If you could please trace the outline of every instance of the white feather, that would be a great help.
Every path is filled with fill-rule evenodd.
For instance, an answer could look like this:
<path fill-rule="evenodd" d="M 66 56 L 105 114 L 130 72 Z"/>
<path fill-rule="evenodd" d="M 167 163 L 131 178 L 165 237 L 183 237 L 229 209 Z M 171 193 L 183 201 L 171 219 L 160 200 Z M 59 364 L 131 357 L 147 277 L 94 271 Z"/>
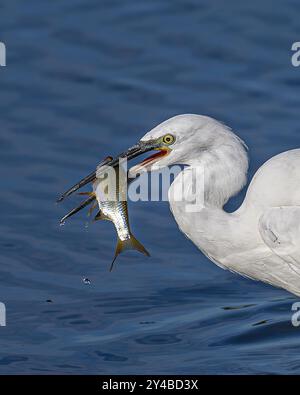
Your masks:
<path fill-rule="evenodd" d="M 177 138 L 172 148 L 172 152 L 155 163 L 155 169 L 177 164 L 188 165 L 175 179 L 169 191 L 169 198 L 171 210 L 180 228 L 199 248 L 202 252 L 218 265 L 245 276 L 280 287 L 300 296 L 300 149 L 285 152 L 272 158 L 258 170 L 250 185 L 244 202 L 235 213 L 226 213 L 223 208 L 224 204 L 245 185 L 248 166 L 247 150 L 244 142 L 222 123 L 205 116 L 188 114 L 174 117 L 157 126 L 143 137 L 143 141 L 158 138 L 170 132 Z M 189 196 L 179 202 L 176 197 L 183 184 L 188 195 L 192 192 L 194 181 L 191 170 L 196 167 L 200 167 L 204 170 L 202 184 L 204 189 L 199 192 L 204 195 L 204 206 L 196 212 L 189 212 L 186 206 L 190 204 Z"/>

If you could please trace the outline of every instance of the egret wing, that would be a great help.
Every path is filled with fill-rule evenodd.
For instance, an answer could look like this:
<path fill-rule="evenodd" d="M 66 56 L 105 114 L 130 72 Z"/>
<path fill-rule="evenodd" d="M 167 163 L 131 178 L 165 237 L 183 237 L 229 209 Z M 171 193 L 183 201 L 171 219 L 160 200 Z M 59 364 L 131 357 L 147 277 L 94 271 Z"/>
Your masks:
<path fill-rule="evenodd" d="M 283 207 L 274 207 L 267 210 L 261 217 L 259 221 L 259 230 L 263 240 L 268 247 L 277 255 L 281 258 L 300 276 L 300 206 L 285 206 Z"/>

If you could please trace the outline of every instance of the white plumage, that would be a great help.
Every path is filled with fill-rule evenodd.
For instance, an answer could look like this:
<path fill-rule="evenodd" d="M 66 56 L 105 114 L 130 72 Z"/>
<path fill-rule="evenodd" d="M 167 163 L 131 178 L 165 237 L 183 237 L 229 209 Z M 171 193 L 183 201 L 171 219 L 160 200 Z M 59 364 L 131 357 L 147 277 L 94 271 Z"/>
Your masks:
<path fill-rule="evenodd" d="M 175 179 L 169 190 L 169 198 L 171 210 L 182 232 L 208 257 L 219 266 L 253 279 L 259 280 L 285 289 L 300 296 L 300 149 L 285 152 L 270 159 L 256 173 L 249 187 L 244 201 L 239 209 L 232 213 L 225 212 L 223 208 L 228 199 L 241 190 L 245 184 L 248 167 L 248 157 L 245 144 L 225 125 L 211 118 L 204 116 L 187 114 L 174 117 L 157 126 L 143 137 L 142 141 L 157 139 L 167 133 L 173 134 L 176 138 L 169 154 L 143 167 L 139 165 L 130 169 L 132 176 L 138 171 L 151 171 L 175 164 L 188 165 Z M 195 167 L 203 168 L 203 184 L 204 206 L 196 212 L 189 212 L 186 207 L 191 203 L 187 192 L 184 200 L 178 201 L 174 197 L 183 184 L 186 191 L 192 191 L 194 181 L 191 170 Z"/>

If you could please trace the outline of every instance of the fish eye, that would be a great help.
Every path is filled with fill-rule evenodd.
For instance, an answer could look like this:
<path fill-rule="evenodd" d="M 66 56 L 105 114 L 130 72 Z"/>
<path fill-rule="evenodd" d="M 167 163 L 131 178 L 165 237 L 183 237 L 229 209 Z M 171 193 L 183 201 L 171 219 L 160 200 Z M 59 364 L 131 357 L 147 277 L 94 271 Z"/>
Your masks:
<path fill-rule="evenodd" d="M 162 140 L 164 144 L 169 145 L 175 142 L 175 138 L 174 136 L 170 134 L 166 134 L 163 138 Z"/>

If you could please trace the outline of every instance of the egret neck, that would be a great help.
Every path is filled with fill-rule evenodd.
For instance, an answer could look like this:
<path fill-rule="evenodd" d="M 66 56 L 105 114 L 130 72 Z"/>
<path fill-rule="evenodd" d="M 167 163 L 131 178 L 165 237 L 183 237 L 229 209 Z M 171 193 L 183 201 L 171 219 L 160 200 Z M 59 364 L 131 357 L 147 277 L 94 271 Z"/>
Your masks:
<path fill-rule="evenodd" d="M 171 210 L 180 229 L 211 259 L 221 266 L 220 258 L 229 255 L 232 249 L 236 250 L 236 244 L 240 242 L 240 237 L 235 236 L 235 225 L 239 217 L 238 213 L 227 213 L 223 208 L 227 201 L 241 190 L 247 182 L 248 158 L 245 144 L 232 132 L 226 136 L 226 140 L 221 145 L 204 151 L 199 147 L 199 152 L 195 151 L 194 155 L 186 161 L 187 167 L 176 177 L 169 190 L 169 199 Z"/>

